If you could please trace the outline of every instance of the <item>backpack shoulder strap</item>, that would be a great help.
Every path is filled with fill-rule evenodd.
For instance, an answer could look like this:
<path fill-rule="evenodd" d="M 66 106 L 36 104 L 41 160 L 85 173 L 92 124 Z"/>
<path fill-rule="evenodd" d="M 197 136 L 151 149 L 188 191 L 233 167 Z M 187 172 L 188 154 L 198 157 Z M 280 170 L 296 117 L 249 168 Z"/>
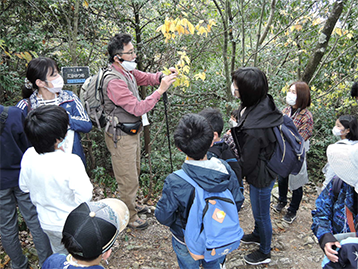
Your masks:
<path fill-rule="evenodd" d="M 9 107 L 4 107 L 4 108 L 0 115 L 0 135 L 1 135 L 4 129 L 5 123 L 8 117 L 8 115 Z"/>
<path fill-rule="evenodd" d="M 189 183 L 195 188 L 200 188 L 198 184 L 190 177 L 187 174 L 183 169 L 181 169 L 174 172 L 176 174 L 183 179 Z"/>
<path fill-rule="evenodd" d="M 339 178 L 336 176 L 331 180 L 333 180 L 332 189 L 334 196 L 334 201 L 336 201 L 337 200 L 341 189 L 343 184 L 343 181 Z"/>

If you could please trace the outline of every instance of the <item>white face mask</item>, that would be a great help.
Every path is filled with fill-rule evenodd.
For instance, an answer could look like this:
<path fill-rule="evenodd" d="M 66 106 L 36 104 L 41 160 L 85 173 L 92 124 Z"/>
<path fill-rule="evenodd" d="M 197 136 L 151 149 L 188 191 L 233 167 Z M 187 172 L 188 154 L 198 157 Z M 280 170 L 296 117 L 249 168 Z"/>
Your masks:
<path fill-rule="evenodd" d="M 62 76 L 59 75 L 57 78 L 51 81 L 50 82 L 52 83 L 53 87 L 51 88 L 45 86 L 44 88 L 45 88 L 51 92 L 54 93 L 59 93 L 62 89 L 64 85 L 64 81 L 62 77 Z M 50 81 L 46 81 L 48 82 Z"/>
<path fill-rule="evenodd" d="M 296 103 L 297 95 L 292 93 L 293 92 L 288 92 L 286 96 L 286 103 L 291 106 L 295 105 Z"/>
<path fill-rule="evenodd" d="M 341 130 L 336 126 L 334 126 L 332 130 L 333 135 L 336 136 L 341 136 Z"/>
<path fill-rule="evenodd" d="M 235 88 L 233 82 L 231 85 L 231 92 L 234 98 L 238 98 L 235 94 Z"/>
<path fill-rule="evenodd" d="M 58 143 L 57 147 L 60 149 L 64 150 L 62 147 L 65 145 L 66 141 L 66 135 L 65 138 L 59 143 Z"/>
<path fill-rule="evenodd" d="M 237 126 L 237 122 L 231 119 L 230 118 L 229 123 L 230 128 L 236 127 Z"/>
<path fill-rule="evenodd" d="M 123 61 L 120 63 L 123 68 L 127 71 L 131 71 L 135 69 L 137 65 L 137 62 L 136 64 L 135 60 L 131 61 Z"/>

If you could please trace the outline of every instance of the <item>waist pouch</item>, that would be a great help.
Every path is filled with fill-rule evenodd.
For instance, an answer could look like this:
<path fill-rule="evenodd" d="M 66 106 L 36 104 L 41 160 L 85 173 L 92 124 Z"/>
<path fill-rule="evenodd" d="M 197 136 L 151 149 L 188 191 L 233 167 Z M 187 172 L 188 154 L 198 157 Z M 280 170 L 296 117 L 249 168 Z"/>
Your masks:
<path fill-rule="evenodd" d="M 117 126 L 118 128 L 127 134 L 132 135 L 133 135 L 137 134 L 140 129 L 142 125 L 142 122 L 140 121 L 133 123 L 118 123 Z"/>

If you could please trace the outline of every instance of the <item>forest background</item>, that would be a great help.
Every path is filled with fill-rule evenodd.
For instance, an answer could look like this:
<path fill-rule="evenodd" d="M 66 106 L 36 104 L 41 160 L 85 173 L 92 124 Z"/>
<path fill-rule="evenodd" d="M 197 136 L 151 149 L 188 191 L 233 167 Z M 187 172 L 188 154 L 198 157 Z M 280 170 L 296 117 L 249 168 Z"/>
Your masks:
<path fill-rule="evenodd" d="M 21 89 L 24 83 L 26 65 L 33 57 L 44 56 L 53 58 L 60 67 L 77 66 L 89 66 L 92 75 L 108 64 L 107 46 L 109 39 L 116 33 L 124 32 L 132 34 L 137 52 L 138 69 L 147 72 L 161 71 L 171 66 L 177 66 L 181 73 L 181 80 L 168 91 L 167 119 L 164 104 L 161 100 L 149 114 L 150 125 L 143 131 L 142 170 L 140 181 L 146 199 L 160 194 L 165 177 L 172 171 L 180 167 L 185 156 L 175 148 L 172 135 L 179 119 L 185 114 L 191 112 L 196 113 L 206 107 L 216 107 L 222 111 L 225 121 L 225 130 L 229 128 L 227 123 L 232 110 L 238 108 L 239 100 L 233 99 L 230 89 L 232 71 L 244 66 L 256 66 L 265 72 L 269 81 L 269 92 L 281 110 L 285 105 L 285 97 L 288 85 L 297 80 L 304 80 L 310 85 L 312 101 L 310 109 L 314 118 L 314 128 L 308 159 L 308 167 L 311 179 L 317 185 L 324 177 L 321 171 L 326 161 L 326 147 L 337 140 L 331 131 L 338 116 L 344 114 L 358 114 L 358 104 L 349 96 L 352 83 L 358 80 L 358 0 L 329 1 L 267 0 L 101 0 L 94 1 L 90 0 L 1 0 L 0 6 L 0 105 L 15 105 L 21 98 Z M 113 193 L 116 188 L 109 155 L 103 139 L 103 132 L 94 127 L 90 133 L 82 136 L 82 143 L 86 151 L 88 165 L 87 170 L 92 179 L 108 187 Z M 151 87 L 140 87 L 142 99 L 156 89 Z M 79 94 L 80 86 L 66 86 L 67 89 Z M 166 119 L 169 127 L 170 148 L 168 142 Z"/>

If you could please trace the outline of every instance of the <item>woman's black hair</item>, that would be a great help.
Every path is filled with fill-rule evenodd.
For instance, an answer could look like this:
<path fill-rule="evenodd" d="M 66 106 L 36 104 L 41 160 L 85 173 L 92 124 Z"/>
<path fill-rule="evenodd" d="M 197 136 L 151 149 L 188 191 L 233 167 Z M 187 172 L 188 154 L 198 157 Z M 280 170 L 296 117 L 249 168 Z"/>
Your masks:
<path fill-rule="evenodd" d="M 356 117 L 355 117 L 351 115 L 343 115 L 338 118 L 338 119 L 345 129 L 349 129 L 349 133 L 345 137 L 349 140 L 354 140 L 352 141 L 358 140 L 358 125 Z"/>
<path fill-rule="evenodd" d="M 259 69 L 255 67 L 244 67 L 240 68 L 232 73 L 232 79 L 235 83 L 238 88 L 243 107 L 250 107 L 255 105 L 265 98 L 268 92 L 268 85 L 267 78 L 264 72 Z"/>
<path fill-rule="evenodd" d="M 25 98 L 29 98 L 32 94 L 34 90 L 38 88 L 36 84 L 36 80 L 39 79 L 42 81 L 46 81 L 46 78 L 48 74 L 53 75 L 54 71 L 58 71 L 58 67 L 56 63 L 53 59 L 46 57 L 40 57 L 33 59 L 29 62 L 26 73 L 26 79 L 31 83 L 25 83 L 22 90 L 22 97 Z"/>
<path fill-rule="evenodd" d="M 300 81 L 299 81 L 292 83 L 289 87 L 289 88 L 295 84 L 297 97 L 296 102 L 297 108 L 304 109 L 307 107 L 309 107 L 311 103 L 311 100 L 310 89 L 306 82 Z"/>
<path fill-rule="evenodd" d="M 351 97 L 354 98 L 358 97 L 358 82 L 356 82 L 352 85 L 351 92 Z"/>

